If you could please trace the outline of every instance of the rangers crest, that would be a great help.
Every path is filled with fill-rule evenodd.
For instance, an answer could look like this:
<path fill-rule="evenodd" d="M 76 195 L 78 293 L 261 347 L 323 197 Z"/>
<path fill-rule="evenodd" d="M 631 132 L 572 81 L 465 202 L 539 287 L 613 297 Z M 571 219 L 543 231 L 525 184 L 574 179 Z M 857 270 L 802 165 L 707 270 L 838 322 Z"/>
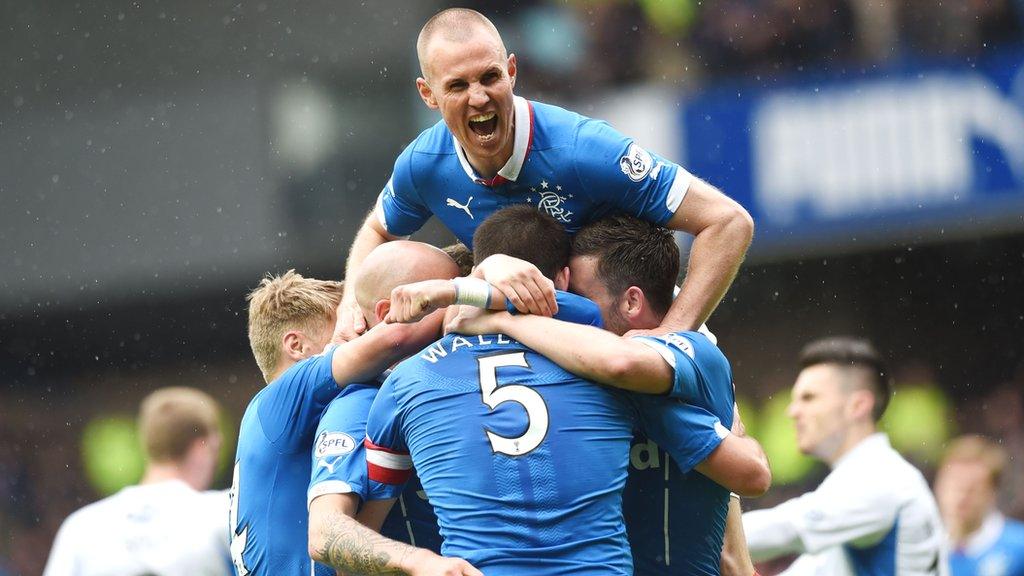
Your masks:
<path fill-rule="evenodd" d="M 537 208 L 546 212 L 556 219 L 564 223 L 570 222 L 569 218 L 573 213 L 565 208 L 562 204 L 566 199 L 555 191 L 549 190 L 539 190 L 540 198 L 537 204 Z"/>

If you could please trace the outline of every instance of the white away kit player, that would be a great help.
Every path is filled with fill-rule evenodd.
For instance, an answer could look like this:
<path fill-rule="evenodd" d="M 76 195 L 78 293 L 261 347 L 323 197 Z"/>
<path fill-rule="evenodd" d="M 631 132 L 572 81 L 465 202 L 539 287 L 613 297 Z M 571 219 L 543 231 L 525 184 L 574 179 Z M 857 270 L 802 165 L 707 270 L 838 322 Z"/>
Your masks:
<path fill-rule="evenodd" d="M 770 509 L 748 512 L 742 517 L 752 559 L 757 561 L 795 553 L 801 555 L 783 574 L 820 576 L 867 575 L 945 576 L 948 572 L 945 538 L 936 503 L 922 474 L 892 449 L 885 434 L 877 431 L 877 423 L 889 400 L 891 388 L 882 359 L 868 341 L 851 338 L 831 338 L 810 343 L 801 354 L 801 371 L 793 388 L 788 414 L 795 422 L 799 450 L 825 462 L 833 469 L 817 489 Z"/>

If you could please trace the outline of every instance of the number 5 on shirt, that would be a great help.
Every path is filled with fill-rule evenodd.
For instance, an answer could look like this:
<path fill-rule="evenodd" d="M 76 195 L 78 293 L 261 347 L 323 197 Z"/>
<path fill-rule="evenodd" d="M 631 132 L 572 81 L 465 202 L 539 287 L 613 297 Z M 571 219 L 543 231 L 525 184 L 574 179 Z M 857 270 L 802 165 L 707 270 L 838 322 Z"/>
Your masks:
<path fill-rule="evenodd" d="M 505 402 L 514 402 L 519 404 L 525 409 L 528 421 L 527 427 L 524 433 L 517 437 L 505 437 L 488 430 L 486 432 L 494 452 L 510 456 L 521 456 L 527 454 L 537 448 L 545 438 L 549 427 L 549 419 L 547 407 L 541 395 L 530 387 L 522 385 L 499 386 L 497 379 L 497 371 L 499 367 L 515 366 L 530 369 L 524 352 L 514 353 L 478 358 L 479 376 L 482 400 L 492 411 Z"/>

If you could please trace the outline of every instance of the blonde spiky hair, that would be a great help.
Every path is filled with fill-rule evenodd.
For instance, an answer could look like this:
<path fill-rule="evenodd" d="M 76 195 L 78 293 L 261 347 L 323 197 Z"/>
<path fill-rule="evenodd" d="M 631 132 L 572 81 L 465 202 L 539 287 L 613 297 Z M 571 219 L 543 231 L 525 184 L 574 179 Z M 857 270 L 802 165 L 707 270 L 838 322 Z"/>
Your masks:
<path fill-rule="evenodd" d="M 265 379 L 269 382 L 280 360 L 283 335 L 290 330 L 298 330 L 309 333 L 314 332 L 333 320 L 343 292 L 343 282 L 306 278 L 292 270 L 278 276 L 267 275 L 246 297 L 249 304 L 248 336 L 255 359 Z"/>

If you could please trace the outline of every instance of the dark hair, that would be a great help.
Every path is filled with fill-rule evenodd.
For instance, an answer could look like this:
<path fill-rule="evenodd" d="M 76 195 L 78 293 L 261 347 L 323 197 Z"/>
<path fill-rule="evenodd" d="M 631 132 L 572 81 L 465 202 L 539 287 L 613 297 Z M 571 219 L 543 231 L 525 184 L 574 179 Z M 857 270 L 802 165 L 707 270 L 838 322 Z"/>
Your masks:
<path fill-rule="evenodd" d="M 609 294 L 616 298 L 631 286 L 640 287 L 656 312 L 663 314 L 667 312 L 673 300 L 675 284 L 680 271 L 680 253 L 672 232 L 667 229 L 637 218 L 623 214 L 616 214 L 601 219 L 582 228 L 573 239 L 572 256 L 596 256 L 598 261 L 597 271 Z"/>
<path fill-rule="evenodd" d="M 868 340 L 849 336 L 840 336 L 816 340 L 806 345 L 800 353 L 799 364 L 801 369 L 820 364 L 832 364 L 842 367 L 865 367 L 873 376 L 868 384 L 875 399 L 872 415 L 875 423 L 882 417 L 891 399 L 893 386 L 884 359 Z"/>
<path fill-rule="evenodd" d="M 555 275 L 568 265 L 571 245 L 569 236 L 562 225 L 552 217 L 530 205 L 522 204 L 503 208 L 494 213 L 480 224 L 473 235 L 473 254 L 475 263 L 479 263 L 493 254 L 502 254 L 524 260 L 533 264 L 549 279 L 554 279 Z"/>

